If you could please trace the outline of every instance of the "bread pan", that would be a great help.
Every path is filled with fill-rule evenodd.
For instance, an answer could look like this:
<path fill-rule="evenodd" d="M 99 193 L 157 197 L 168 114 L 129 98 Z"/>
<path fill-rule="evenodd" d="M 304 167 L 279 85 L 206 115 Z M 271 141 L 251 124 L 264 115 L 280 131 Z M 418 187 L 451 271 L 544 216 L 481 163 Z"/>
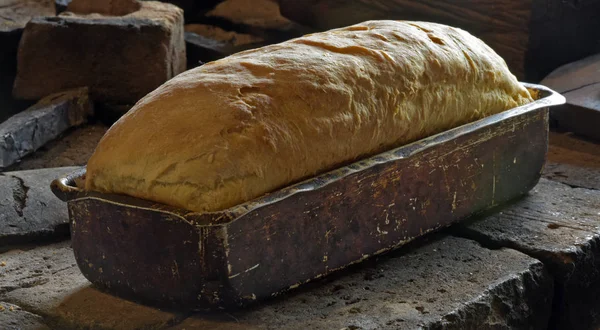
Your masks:
<path fill-rule="evenodd" d="M 444 132 L 334 170 L 223 211 L 202 214 L 125 196 L 88 192 L 82 189 L 86 170 L 53 181 L 51 187 L 56 196 L 68 203 L 73 250 L 80 270 L 95 285 L 117 295 L 157 305 L 191 309 L 239 307 L 289 290 L 371 257 L 399 247 L 416 238 L 523 195 L 537 184 L 547 155 L 548 141 L 548 107 L 564 103 L 564 97 L 543 86 L 524 84 L 538 95 L 537 101 Z"/>

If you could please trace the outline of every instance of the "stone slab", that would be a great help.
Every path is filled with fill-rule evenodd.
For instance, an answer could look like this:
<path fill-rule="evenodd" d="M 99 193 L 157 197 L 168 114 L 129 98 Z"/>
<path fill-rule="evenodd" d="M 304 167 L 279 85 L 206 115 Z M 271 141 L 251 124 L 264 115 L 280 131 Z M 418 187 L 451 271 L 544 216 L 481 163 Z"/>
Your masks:
<path fill-rule="evenodd" d="M 82 86 L 88 86 L 94 100 L 122 104 L 134 103 L 169 79 L 186 69 L 185 46 L 183 32 L 183 11 L 176 6 L 155 1 L 145 1 L 140 3 L 140 9 L 121 16 L 112 16 L 86 12 L 74 13 L 67 10 L 56 17 L 40 17 L 32 19 L 25 27 L 19 48 L 17 74 L 12 95 L 21 99 L 38 99 L 50 94 Z M 91 0 L 87 0 L 91 7 L 79 6 L 78 10 L 88 9 L 94 11 L 97 5 L 110 3 Z M 107 10 L 114 9 L 111 4 Z M 119 10 L 116 14 L 124 13 Z"/>
<path fill-rule="evenodd" d="M 54 16 L 55 12 L 53 0 L 0 0 L 0 123 L 10 116 L 23 110 L 27 107 L 28 103 L 16 100 L 12 97 L 12 90 L 16 72 L 17 51 L 22 32 L 27 22 L 34 16 Z"/>
<path fill-rule="evenodd" d="M 142 6 L 141 2 L 134 0 L 117 0 L 105 1 L 83 0 L 72 0 L 67 6 L 67 11 L 77 14 L 82 14 L 84 15 L 93 13 L 108 16 L 122 16 L 130 14 L 140 10 Z"/>
<path fill-rule="evenodd" d="M 0 301 L 0 329 L 7 330 L 51 330 L 43 322 L 42 317 L 23 310 L 18 306 Z"/>
<path fill-rule="evenodd" d="M 261 47 L 267 44 L 263 42 L 234 45 L 225 41 L 217 40 L 205 37 L 193 32 L 185 32 L 186 51 L 187 57 L 188 68 L 193 68 L 208 62 L 214 61 L 244 50 Z"/>
<path fill-rule="evenodd" d="M 77 89 L 51 95 L 41 100 L 30 108 L 11 117 L 0 124 L 0 170 L 16 163 L 25 156 L 33 152 L 66 131 L 67 129 L 84 124 L 89 116 L 93 114 L 93 103 L 89 100 L 87 87 Z"/>
<path fill-rule="evenodd" d="M 456 227 L 456 231 L 462 236 L 476 240 L 487 246 L 496 247 L 508 247 L 522 252 L 542 261 L 548 268 L 555 279 L 556 284 L 552 324 L 555 329 L 597 329 L 600 324 L 600 314 L 598 310 L 600 303 L 600 191 L 571 187 L 562 183 L 541 179 L 539 184 L 524 198 L 517 201 L 512 205 L 472 223 Z"/>
<path fill-rule="evenodd" d="M 106 125 L 95 123 L 76 128 L 65 133 L 55 140 L 48 143 L 34 153 L 29 155 L 22 159 L 20 163 L 14 165 L 6 170 L 15 171 L 57 167 L 74 166 L 82 166 L 86 165 L 88 160 L 91 156 L 98 142 L 109 128 Z"/>
<path fill-rule="evenodd" d="M 22 29 L 24 28 L 26 24 L 32 17 L 41 16 L 52 16 L 56 14 L 54 0 L 4 0 L 0 2 L 0 33 Z"/>
<path fill-rule="evenodd" d="M 67 8 L 71 0 L 55 0 L 55 5 L 57 14 L 59 14 L 67 10 Z"/>
<path fill-rule="evenodd" d="M 218 26 L 203 24 L 186 24 L 184 28 L 186 32 L 191 32 L 204 37 L 207 38 L 223 42 L 226 42 L 234 46 L 257 43 L 260 43 L 265 41 L 263 38 L 253 35 L 245 33 L 239 33 L 235 31 L 227 30 L 223 29 Z"/>
<path fill-rule="evenodd" d="M 562 66 L 555 70 L 539 83 L 553 89 L 565 96 L 566 100 L 565 104 L 551 109 L 550 115 L 554 125 L 560 129 L 570 131 L 596 139 L 600 141 L 600 53 Z"/>
<path fill-rule="evenodd" d="M 53 195 L 50 189 L 50 182 L 59 177 L 75 171 L 78 167 L 54 168 L 0 173 L 0 246 L 15 244 L 57 237 L 67 237 L 69 233 L 69 222 L 66 204 Z"/>
<path fill-rule="evenodd" d="M 548 156 L 548 160 L 542 174 L 545 178 L 567 184 L 573 187 L 577 187 L 600 190 L 600 145 L 591 141 L 586 140 L 569 133 L 566 134 L 550 133 L 550 143 Z"/>
<path fill-rule="evenodd" d="M 79 271 L 69 242 L 47 245 L 28 250 L 13 250 L 0 255 L 0 263 L 4 263 L 5 267 L 0 267 L 0 300 L 15 304 L 30 312 L 43 316 L 49 326 L 55 329 L 156 329 L 163 328 L 177 321 L 179 315 L 148 307 L 114 297 L 94 289 Z"/>
<path fill-rule="evenodd" d="M 552 300 L 553 282 L 541 262 L 513 250 L 490 250 L 482 247 L 473 241 L 452 237 L 428 237 L 433 240 L 410 251 L 403 249 L 379 258 L 378 262 L 368 261 L 340 275 L 307 285 L 305 289 L 280 296 L 271 301 L 247 310 L 228 313 L 212 313 L 198 314 L 176 325 L 172 329 L 379 329 L 387 328 L 410 329 L 450 329 L 515 328 L 546 329 Z"/>

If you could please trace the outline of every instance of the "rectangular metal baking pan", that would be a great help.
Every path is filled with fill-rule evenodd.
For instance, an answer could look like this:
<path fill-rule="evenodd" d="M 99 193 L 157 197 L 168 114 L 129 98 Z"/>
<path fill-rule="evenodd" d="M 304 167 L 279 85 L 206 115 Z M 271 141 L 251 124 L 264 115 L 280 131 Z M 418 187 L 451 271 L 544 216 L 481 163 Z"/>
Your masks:
<path fill-rule="evenodd" d="M 548 144 L 548 107 L 564 103 L 562 96 L 543 86 L 524 84 L 539 96 L 535 102 L 467 124 L 349 165 L 220 212 L 199 214 L 135 198 L 84 191 L 81 187 L 86 170 L 54 181 L 51 188 L 57 196 L 68 203 L 73 248 L 79 268 L 92 283 L 115 294 L 154 304 L 193 309 L 237 307 L 278 294 L 373 256 L 398 247 L 420 236 L 523 195 L 536 185 L 546 159 Z"/>

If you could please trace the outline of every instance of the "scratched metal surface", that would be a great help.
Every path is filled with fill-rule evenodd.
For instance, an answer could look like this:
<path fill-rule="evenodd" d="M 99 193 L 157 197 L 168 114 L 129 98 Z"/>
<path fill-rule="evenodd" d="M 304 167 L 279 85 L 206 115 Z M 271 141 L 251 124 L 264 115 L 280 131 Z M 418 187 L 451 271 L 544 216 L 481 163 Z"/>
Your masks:
<path fill-rule="evenodd" d="M 221 212 L 198 214 L 128 197 L 85 192 L 76 185 L 85 174 L 85 170 L 53 182 L 52 188 L 56 195 L 68 202 L 71 224 L 72 242 L 78 264 L 83 274 L 93 283 L 115 294 L 156 304 L 195 309 L 201 308 L 242 306 L 283 292 L 409 242 L 415 238 L 522 195 L 536 185 L 546 158 L 548 142 L 548 107 L 563 102 L 564 98 L 541 86 L 527 85 L 542 94 L 536 102 L 416 142 L 341 168 Z"/>

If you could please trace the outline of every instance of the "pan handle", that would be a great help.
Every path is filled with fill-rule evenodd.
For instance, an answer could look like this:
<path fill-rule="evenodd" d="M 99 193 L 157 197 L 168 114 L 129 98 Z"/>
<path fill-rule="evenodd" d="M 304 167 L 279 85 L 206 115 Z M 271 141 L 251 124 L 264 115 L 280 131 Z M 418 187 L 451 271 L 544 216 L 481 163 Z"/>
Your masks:
<path fill-rule="evenodd" d="M 72 173 L 60 178 L 58 178 L 52 181 L 50 187 L 55 196 L 61 200 L 65 202 L 81 197 L 85 192 L 77 186 L 77 181 L 83 179 L 86 173 L 86 167 L 82 167 L 82 168 Z"/>

